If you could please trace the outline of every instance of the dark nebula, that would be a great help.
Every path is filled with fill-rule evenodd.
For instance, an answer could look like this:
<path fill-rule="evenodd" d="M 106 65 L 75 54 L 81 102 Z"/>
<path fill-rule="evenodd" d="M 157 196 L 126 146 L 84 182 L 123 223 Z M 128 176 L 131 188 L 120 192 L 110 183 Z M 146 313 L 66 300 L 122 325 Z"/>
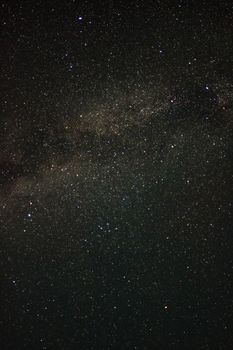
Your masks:
<path fill-rule="evenodd" d="M 91 350 L 100 349 L 152 350 L 156 349 L 231 350 L 233 342 L 233 241 L 232 237 L 233 227 L 233 74 L 232 57 L 233 13 L 231 2 L 139 1 L 94 3 L 83 1 L 50 2 L 33 1 L 1 3 L 1 53 L 0 182 L 0 267 L 1 275 L 0 350 L 69 349 Z"/>

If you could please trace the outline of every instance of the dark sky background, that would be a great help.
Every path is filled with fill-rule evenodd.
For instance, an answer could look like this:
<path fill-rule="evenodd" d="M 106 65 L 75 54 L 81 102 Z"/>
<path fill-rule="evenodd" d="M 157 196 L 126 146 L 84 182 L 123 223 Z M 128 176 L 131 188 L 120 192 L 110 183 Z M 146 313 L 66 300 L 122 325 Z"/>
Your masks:
<path fill-rule="evenodd" d="M 2 1 L 0 18 L 1 30 L 0 80 L 1 84 L 0 145 L 0 291 L 0 350 L 43 349 L 119 349 L 142 350 L 191 349 L 195 350 L 232 349 L 233 339 L 233 223 L 232 219 L 233 177 L 233 63 L 233 5 L 231 1 L 74 1 Z"/>

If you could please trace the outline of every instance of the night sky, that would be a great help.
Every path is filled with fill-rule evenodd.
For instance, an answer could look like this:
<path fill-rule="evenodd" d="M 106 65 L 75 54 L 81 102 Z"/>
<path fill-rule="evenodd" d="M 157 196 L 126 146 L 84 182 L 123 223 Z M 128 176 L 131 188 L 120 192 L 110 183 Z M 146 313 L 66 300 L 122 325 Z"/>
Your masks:
<path fill-rule="evenodd" d="M 0 67 L 0 278 L 0 350 L 70 350 L 168 350 L 218 350 L 233 349 L 233 3 L 229 1 L 158 1 L 54 1 L 3 1 L 0 5 L 0 40 L 1 44 Z"/>

